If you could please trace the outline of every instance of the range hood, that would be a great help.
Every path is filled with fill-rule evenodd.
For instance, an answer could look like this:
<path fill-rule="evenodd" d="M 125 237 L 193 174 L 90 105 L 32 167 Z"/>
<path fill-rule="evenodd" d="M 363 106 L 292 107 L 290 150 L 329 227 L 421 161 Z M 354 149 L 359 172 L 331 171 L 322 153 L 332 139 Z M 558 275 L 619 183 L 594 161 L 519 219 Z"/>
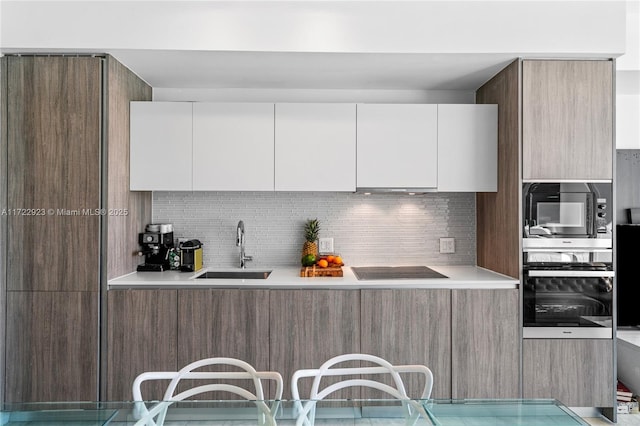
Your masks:
<path fill-rule="evenodd" d="M 379 193 L 404 193 L 412 195 L 417 194 L 430 193 L 437 192 L 437 188 L 435 187 L 406 188 L 386 187 L 356 187 L 356 193 L 366 194 Z"/>

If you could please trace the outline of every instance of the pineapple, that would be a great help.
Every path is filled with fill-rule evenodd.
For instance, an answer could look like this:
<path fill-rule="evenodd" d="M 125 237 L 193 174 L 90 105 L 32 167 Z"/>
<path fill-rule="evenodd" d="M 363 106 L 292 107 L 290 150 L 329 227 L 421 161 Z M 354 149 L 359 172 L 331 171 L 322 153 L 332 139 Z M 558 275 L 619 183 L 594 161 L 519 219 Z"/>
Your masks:
<path fill-rule="evenodd" d="M 307 255 L 312 254 L 317 257 L 318 253 L 318 247 L 316 243 L 320 229 L 319 221 L 316 219 L 309 219 L 305 224 L 304 228 L 305 236 L 305 240 L 302 251 L 302 255 L 303 257 Z"/>

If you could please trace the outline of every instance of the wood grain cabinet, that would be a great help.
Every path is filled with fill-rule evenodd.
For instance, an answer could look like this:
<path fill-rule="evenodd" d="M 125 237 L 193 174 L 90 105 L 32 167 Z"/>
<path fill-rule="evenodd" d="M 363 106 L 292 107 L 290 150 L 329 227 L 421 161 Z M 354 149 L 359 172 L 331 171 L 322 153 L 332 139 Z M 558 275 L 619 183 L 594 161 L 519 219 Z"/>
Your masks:
<path fill-rule="evenodd" d="M 193 190 L 230 191 L 274 191 L 274 103 L 211 103 L 193 103 Z"/>
<path fill-rule="evenodd" d="M 192 177 L 193 166 L 192 161 L 193 150 L 192 145 L 192 102 L 131 102 L 131 123 L 130 132 L 131 136 L 130 153 L 130 189 L 134 191 L 173 190 L 177 191 L 184 190 L 193 190 Z"/>
<path fill-rule="evenodd" d="M 259 370 L 268 370 L 269 363 L 269 290 L 233 289 L 208 289 L 204 290 L 178 290 L 178 331 L 177 335 L 178 357 L 178 365 L 183 366 L 200 359 L 215 357 L 226 357 L 237 358 L 247 362 Z"/>
<path fill-rule="evenodd" d="M 518 290 L 494 290 L 486 289 L 478 290 L 462 289 L 452 291 L 452 398 L 518 398 L 520 394 L 520 357 L 519 298 Z"/>
<path fill-rule="evenodd" d="M 434 376 L 432 398 L 451 398 L 451 290 L 411 289 L 400 290 L 361 290 L 361 352 L 382 357 L 393 364 L 422 364 L 430 368 Z M 423 383 L 413 377 L 406 384 L 408 394 L 419 398 Z M 363 397 L 382 397 L 382 394 L 367 390 Z"/>
<path fill-rule="evenodd" d="M 6 280 L 0 280 L 0 314 L 6 315 L 6 334 L 1 333 L 6 358 L 0 356 L 3 386 L 1 399 L 15 402 L 75 400 L 95 401 L 99 399 L 102 373 L 100 359 L 103 336 L 100 332 L 102 308 L 105 303 L 101 296 L 108 278 L 133 271 L 139 259 L 132 254 L 131 245 L 137 246 L 132 236 L 150 217 L 150 194 L 131 195 L 128 189 L 129 101 L 150 99 L 151 88 L 110 56 L 9 56 L 1 57 L 2 72 L 2 109 L 0 164 L 9 164 L 0 179 L 0 193 L 5 194 L 8 211 L 24 212 L 7 217 L 6 260 Z M 122 215 L 114 219 L 101 214 L 99 209 L 120 211 Z"/>
<path fill-rule="evenodd" d="M 5 402 L 39 401 L 79 401 L 96 399 L 99 379 L 97 350 L 99 346 L 98 333 L 99 326 L 98 321 L 99 292 L 36 292 L 27 291 L 23 292 L 7 292 L 7 318 L 6 355 Z"/>
<path fill-rule="evenodd" d="M 437 109 L 438 146 L 437 151 L 437 189 L 441 192 L 497 192 L 498 164 L 498 110 L 497 105 L 486 104 L 482 105 L 471 104 L 467 105 L 447 104 L 438 104 Z"/>
<path fill-rule="evenodd" d="M 7 290 L 12 291 L 99 291 L 97 271 L 99 263 L 99 216 L 80 215 L 81 209 L 100 209 L 101 70 L 102 64 L 99 58 L 67 58 L 7 57 L 7 101 L 8 162 L 11 166 L 7 173 L 8 205 L 10 209 L 32 209 L 32 214 L 8 216 Z"/>
<path fill-rule="evenodd" d="M 592 180 L 613 178 L 613 61 L 599 60 L 524 60 L 522 64 L 522 154 L 523 180 L 558 179 Z"/>
<path fill-rule="evenodd" d="M 609 339 L 524 339 L 523 344 L 523 398 L 552 398 L 557 399 L 567 406 L 574 407 L 611 407 L 614 393 L 613 352 L 613 341 Z"/>
<path fill-rule="evenodd" d="M 332 357 L 343 354 L 360 352 L 360 290 L 270 290 L 270 343 L 269 347 L 270 369 L 282 373 L 285 385 L 283 399 L 291 398 L 290 382 L 293 372 L 299 369 L 316 368 Z M 331 399 L 348 398 L 356 399 L 360 396 L 359 389 L 347 389 L 330 395 Z M 301 383 L 299 387 L 301 398 L 310 393 L 311 381 Z"/>
<path fill-rule="evenodd" d="M 436 188 L 438 181 L 438 106 L 434 104 L 357 104 L 357 188 Z"/>
<path fill-rule="evenodd" d="M 353 192 L 356 188 L 356 104 L 311 103 L 307 104 L 288 103 L 275 105 L 275 191 L 342 191 Z"/>
<path fill-rule="evenodd" d="M 132 399 L 132 385 L 135 377 L 146 371 L 175 371 L 179 366 L 177 359 L 177 290 L 112 290 L 108 291 L 107 366 L 107 401 L 126 401 Z M 150 382 L 142 386 L 143 398 L 148 399 L 161 399 L 168 383 Z"/>

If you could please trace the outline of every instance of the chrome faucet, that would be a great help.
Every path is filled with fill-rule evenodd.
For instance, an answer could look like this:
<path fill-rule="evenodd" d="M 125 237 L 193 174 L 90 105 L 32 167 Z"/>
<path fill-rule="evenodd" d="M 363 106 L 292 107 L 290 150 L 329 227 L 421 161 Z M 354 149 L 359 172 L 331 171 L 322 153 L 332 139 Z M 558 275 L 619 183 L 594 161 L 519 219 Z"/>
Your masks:
<path fill-rule="evenodd" d="M 245 269 L 247 261 L 251 261 L 253 260 L 252 256 L 245 255 L 245 235 L 244 224 L 241 219 L 238 223 L 237 227 L 236 246 L 240 247 L 240 268 Z"/>

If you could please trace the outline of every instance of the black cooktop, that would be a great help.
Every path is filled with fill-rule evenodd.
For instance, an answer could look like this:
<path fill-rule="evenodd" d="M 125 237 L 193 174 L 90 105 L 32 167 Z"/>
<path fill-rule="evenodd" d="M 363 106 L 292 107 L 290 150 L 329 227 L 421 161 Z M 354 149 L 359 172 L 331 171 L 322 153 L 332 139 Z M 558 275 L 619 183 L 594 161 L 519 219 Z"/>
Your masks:
<path fill-rule="evenodd" d="M 437 272 L 425 266 L 400 266 L 398 267 L 352 267 L 351 269 L 358 280 L 371 280 L 416 279 L 443 278 L 449 278 L 444 275 Z"/>

